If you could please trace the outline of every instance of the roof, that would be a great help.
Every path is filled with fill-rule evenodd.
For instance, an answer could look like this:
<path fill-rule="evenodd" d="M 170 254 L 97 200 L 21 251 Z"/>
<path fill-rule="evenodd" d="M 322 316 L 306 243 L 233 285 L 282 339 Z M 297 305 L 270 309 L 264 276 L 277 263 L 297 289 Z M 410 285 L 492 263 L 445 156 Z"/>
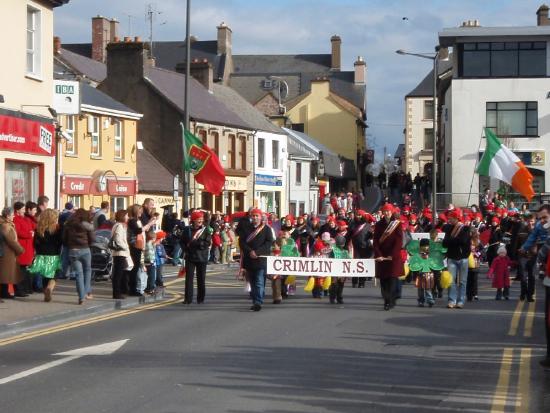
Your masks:
<path fill-rule="evenodd" d="M 294 130 L 286 128 L 282 128 L 289 136 L 304 142 L 305 144 L 318 153 L 322 152 L 323 153 L 337 156 L 338 155 L 324 145 L 319 142 L 314 138 L 304 133 Z"/>
<path fill-rule="evenodd" d="M 186 59 L 186 50 L 185 41 L 158 41 L 153 43 L 153 54 L 156 66 L 165 69 L 175 71 L 177 64 L 184 63 Z M 212 64 L 214 71 L 214 78 L 218 79 L 223 77 L 225 61 L 225 55 L 217 55 L 217 40 L 211 41 L 193 41 L 191 49 L 191 60 L 197 59 L 201 60 L 206 59 Z M 74 43 L 72 44 L 64 44 L 63 49 L 75 54 L 88 58 L 92 56 L 92 43 Z"/>
<path fill-rule="evenodd" d="M 98 83 L 102 82 L 107 77 L 107 68 L 105 64 L 71 51 L 65 48 L 61 48 L 61 53 L 54 57 L 74 70 L 78 75 L 83 76 Z"/>
<path fill-rule="evenodd" d="M 285 99 L 286 102 L 311 91 L 311 81 L 321 77 L 327 77 L 330 83 L 330 91 L 347 100 L 360 109 L 365 110 L 366 98 L 366 85 L 355 85 L 354 80 L 354 71 L 337 71 L 331 70 L 331 54 L 303 54 L 299 55 L 233 55 L 233 69 L 230 81 L 231 87 L 235 89 L 253 105 L 271 91 L 262 89 L 262 81 L 271 76 L 281 77 L 288 85 L 288 95 Z"/>
<path fill-rule="evenodd" d="M 475 37 L 522 37 L 526 36 L 533 37 L 537 37 L 541 36 L 550 37 L 550 26 L 529 26 L 507 27 L 485 27 L 478 26 L 474 27 L 468 27 L 446 28 L 438 33 L 440 46 L 447 47 L 461 41 L 468 41 L 468 38 Z"/>
<path fill-rule="evenodd" d="M 80 82 L 81 102 L 82 105 L 88 106 L 89 108 L 83 107 L 84 110 L 92 108 L 105 109 L 117 113 L 117 116 L 135 118 L 141 118 L 142 115 L 125 105 L 112 98 L 108 95 L 84 82 Z"/>
<path fill-rule="evenodd" d="M 433 68 L 418 85 L 410 92 L 404 98 L 415 97 L 433 97 Z M 452 59 L 450 58 L 447 60 L 442 60 L 438 62 L 438 72 L 440 76 L 448 70 L 452 68 Z"/>
<path fill-rule="evenodd" d="M 48 0 L 46 1 L 52 5 L 52 7 L 57 7 L 62 6 L 68 3 L 69 3 L 70 0 Z"/>
<path fill-rule="evenodd" d="M 286 134 L 283 130 L 272 123 L 257 109 L 235 91 L 232 88 L 218 84 L 213 84 L 213 90 L 214 96 L 233 111 L 249 125 L 254 129 L 279 134 Z"/>
<path fill-rule="evenodd" d="M 173 181 L 174 175 L 153 155 L 145 148 L 141 150 L 137 150 L 137 171 L 139 182 L 139 192 L 144 193 L 173 193 Z M 180 182 L 180 191 L 182 187 Z"/>
<path fill-rule="evenodd" d="M 405 144 L 399 144 L 394 155 L 394 158 L 399 159 L 404 158 L 405 154 Z"/>
<path fill-rule="evenodd" d="M 190 109 L 190 117 L 196 120 L 236 127 L 246 129 L 252 130 L 256 129 L 232 111 L 212 94 L 200 83 L 195 79 L 190 77 L 189 81 L 190 89 L 190 100 L 192 103 Z M 182 114 L 185 110 L 185 76 L 179 73 L 155 67 L 146 67 L 144 77 L 146 82 L 152 86 L 157 92 L 173 104 Z"/>

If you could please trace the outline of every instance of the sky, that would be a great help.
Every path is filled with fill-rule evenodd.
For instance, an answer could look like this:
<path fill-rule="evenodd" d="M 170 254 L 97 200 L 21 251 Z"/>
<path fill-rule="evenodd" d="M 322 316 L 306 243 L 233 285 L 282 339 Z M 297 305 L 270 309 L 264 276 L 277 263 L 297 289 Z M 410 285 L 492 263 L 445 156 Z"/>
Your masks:
<path fill-rule="evenodd" d="M 463 0 L 452 2 L 445 0 L 283 0 L 275 1 L 253 0 L 193 0 L 191 4 L 191 34 L 202 40 L 216 40 L 216 26 L 223 21 L 233 30 L 233 54 L 272 54 L 331 53 L 330 37 L 337 33 L 342 39 L 342 70 L 353 70 L 353 62 L 361 55 L 367 62 L 367 140 L 369 146 L 375 149 L 377 158 L 381 158 L 385 146 L 388 154 L 393 154 L 399 143 L 403 143 L 404 115 L 404 98 L 426 75 L 433 65 L 430 60 L 398 55 L 394 52 L 399 49 L 419 53 L 432 53 L 437 42 L 437 33 L 443 28 L 456 27 L 466 20 L 479 20 L 482 26 L 536 26 L 536 11 L 543 0 Z M 154 10 L 153 34 L 155 40 L 181 40 L 185 39 L 186 0 L 71 0 L 69 4 L 55 10 L 55 34 L 61 37 L 63 43 L 91 42 L 91 18 L 97 14 L 120 20 L 120 36 L 141 36 L 144 40 L 149 38 L 149 26 L 146 20 L 148 5 Z"/>

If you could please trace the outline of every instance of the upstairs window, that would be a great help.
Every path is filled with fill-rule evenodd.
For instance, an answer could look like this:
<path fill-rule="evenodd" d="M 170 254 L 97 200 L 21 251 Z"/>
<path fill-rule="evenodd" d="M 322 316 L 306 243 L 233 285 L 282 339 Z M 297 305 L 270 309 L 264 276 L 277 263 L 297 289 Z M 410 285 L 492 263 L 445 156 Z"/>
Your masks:
<path fill-rule="evenodd" d="M 99 126 L 99 121 L 100 121 L 99 117 L 92 117 L 88 120 L 92 122 L 91 143 L 91 157 L 100 157 L 101 155 L 100 131 Z"/>
<path fill-rule="evenodd" d="M 434 137 L 433 128 L 425 128 L 424 131 L 424 150 L 433 150 L 434 144 L 433 146 Z"/>
<path fill-rule="evenodd" d="M 41 11 L 29 6 L 27 8 L 26 44 L 26 74 L 33 76 L 41 76 Z"/>
<path fill-rule="evenodd" d="M 229 143 L 228 152 L 228 167 L 232 169 L 236 169 L 236 138 L 234 134 L 230 134 L 228 137 L 228 145 Z"/>
<path fill-rule="evenodd" d="M 121 121 L 115 121 L 114 126 L 115 133 L 114 140 L 114 155 L 115 159 L 119 160 L 123 158 L 123 125 Z"/>
<path fill-rule="evenodd" d="M 242 170 L 247 170 L 247 166 L 246 145 L 246 137 L 244 136 L 240 136 L 239 138 L 240 154 L 240 158 L 241 162 L 240 166 Z"/>
<path fill-rule="evenodd" d="M 434 116 L 434 111 L 433 100 L 425 100 L 424 103 L 423 120 L 433 120 Z"/>
<path fill-rule="evenodd" d="M 465 43 L 459 45 L 459 77 L 535 77 L 546 76 L 546 42 L 482 42 L 478 43 Z"/>
<path fill-rule="evenodd" d="M 66 123 L 64 132 L 69 136 L 65 143 L 65 153 L 68 155 L 76 155 L 75 128 L 75 116 L 70 115 L 66 117 Z"/>
<path fill-rule="evenodd" d="M 272 143 L 272 169 L 279 169 L 279 141 L 277 140 L 273 140 Z"/>
<path fill-rule="evenodd" d="M 531 102 L 486 102 L 486 126 L 499 136 L 513 136 L 517 137 L 526 136 L 538 136 L 538 103 L 535 101 Z"/>
<path fill-rule="evenodd" d="M 258 138 L 258 167 L 261 168 L 265 168 L 265 139 L 263 138 Z"/>

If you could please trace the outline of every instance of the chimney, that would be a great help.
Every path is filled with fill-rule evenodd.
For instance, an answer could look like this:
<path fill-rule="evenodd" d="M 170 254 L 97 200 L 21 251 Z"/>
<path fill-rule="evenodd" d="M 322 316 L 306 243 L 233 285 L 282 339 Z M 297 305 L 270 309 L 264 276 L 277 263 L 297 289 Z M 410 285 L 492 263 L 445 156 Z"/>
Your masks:
<path fill-rule="evenodd" d="M 119 81 L 122 84 L 128 85 L 140 81 L 144 75 L 144 67 L 149 67 L 148 56 L 148 45 L 141 42 L 134 42 L 130 37 L 125 37 L 123 42 L 109 43 L 107 47 L 107 78 L 110 83 Z"/>
<path fill-rule="evenodd" d="M 60 37 L 56 36 L 53 39 L 53 48 L 54 56 L 56 56 L 60 54 L 61 53 L 60 48 L 61 50 L 61 41 Z"/>
<path fill-rule="evenodd" d="M 92 18 L 92 59 L 105 63 L 106 59 L 106 52 L 105 50 L 107 45 L 111 40 L 110 32 L 111 30 L 111 26 L 110 21 L 106 18 L 99 15 Z"/>
<path fill-rule="evenodd" d="M 217 28 L 217 54 L 225 54 L 232 55 L 232 31 L 223 21 Z"/>
<path fill-rule="evenodd" d="M 331 38 L 332 51 L 331 54 L 331 70 L 338 71 L 340 71 L 341 67 L 341 38 L 337 35 L 333 35 Z"/>
<path fill-rule="evenodd" d="M 548 26 L 550 25 L 549 12 L 549 8 L 546 4 L 542 4 L 539 8 L 536 13 L 537 15 L 537 26 Z"/>
<path fill-rule="evenodd" d="M 114 18 L 110 20 L 109 25 L 110 29 L 110 33 L 109 42 L 113 42 L 116 37 L 118 37 L 118 34 L 119 22 Z"/>
<path fill-rule="evenodd" d="M 363 58 L 362 56 L 358 56 L 357 60 L 354 64 L 355 73 L 354 74 L 354 84 L 359 85 L 364 85 L 366 82 L 366 63 Z"/>
<path fill-rule="evenodd" d="M 208 91 L 212 92 L 213 88 L 213 66 L 209 63 L 207 59 L 195 59 L 191 61 L 190 68 L 190 75 L 194 78 L 204 86 Z M 185 63 L 180 63 L 176 65 L 176 72 L 183 74 L 185 74 L 186 68 Z"/>

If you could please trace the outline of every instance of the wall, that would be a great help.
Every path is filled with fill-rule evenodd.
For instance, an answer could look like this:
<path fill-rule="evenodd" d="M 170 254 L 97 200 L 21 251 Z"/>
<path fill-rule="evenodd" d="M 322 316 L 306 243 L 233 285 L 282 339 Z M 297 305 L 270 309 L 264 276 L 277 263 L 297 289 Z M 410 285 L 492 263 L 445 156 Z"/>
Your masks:
<path fill-rule="evenodd" d="M 314 197 L 310 188 L 310 174 L 311 162 L 304 160 L 289 160 L 289 176 L 288 180 L 289 184 L 289 212 L 290 210 L 290 203 L 295 202 L 295 203 L 300 202 L 305 204 L 304 210 L 308 213 L 315 212 L 317 211 L 316 205 L 318 197 Z M 301 185 L 296 184 L 296 163 L 301 163 Z"/>
<path fill-rule="evenodd" d="M 469 191 L 473 176 L 472 191 L 478 193 L 479 183 L 478 175 L 473 173 L 478 159 L 478 154 L 477 150 L 481 140 L 481 152 L 485 147 L 485 139 L 481 139 L 486 120 L 486 102 L 519 101 L 538 101 L 538 138 L 517 138 L 511 139 L 511 146 L 516 151 L 545 151 L 546 159 L 544 166 L 532 168 L 542 170 L 546 174 L 545 187 L 546 192 L 550 191 L 550 181 L 547 176 L 550 171 L 550 105 L 548 105 L 547 94 L 550 90 L 550 78 L 538 78 L 535 79 L 453 79 L 451 98 L 452 118 L 451 122 L 452 136 L 446 148 L 445 156 L 452 158 L 450 163 L 445 164 L 452 174 L 451 185 L 446 187 L 444 192 L 462 193 L 467 194 L 462 196 L 456 196 L 463 202 Z M 447 130 L 447 140 L 450 135 Z"/>
<path fill-rule="evenodd" d="M 431 162 L 431 160 L 424 159 L 427 155 L 421 156 L 421 153 L 424 149 L 424 129 L 429 128 L 433 128 L 433 120 L 428 120 L 424 119 L 424 102 L 434 100 L 430 98 L 412 98 L 410 97 L 405 99 L 406 111 L 406 136 L 405 138 L 406 152 L 405 172 L 410 172 L 414 179 L 417 173 L 424 174 L 423 168 L 426 163 Z M 431 154 L 433 151 L 426 151 L 425 154 Z"/>

